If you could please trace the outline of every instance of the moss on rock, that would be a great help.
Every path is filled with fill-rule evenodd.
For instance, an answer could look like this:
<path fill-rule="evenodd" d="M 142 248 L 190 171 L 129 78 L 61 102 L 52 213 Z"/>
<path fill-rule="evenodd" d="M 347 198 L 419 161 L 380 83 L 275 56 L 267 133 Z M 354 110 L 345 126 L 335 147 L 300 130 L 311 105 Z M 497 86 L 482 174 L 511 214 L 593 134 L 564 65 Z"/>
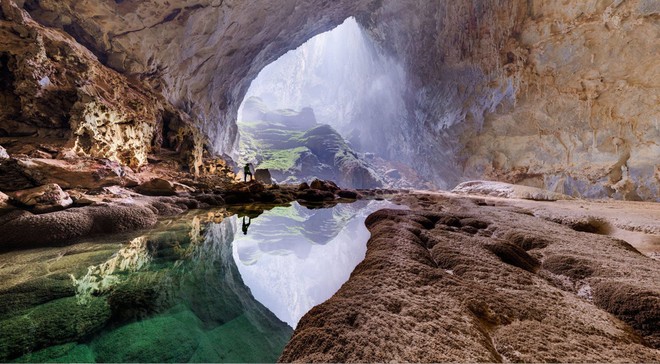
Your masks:
<path fill-rule="evenodd" d="M 6 361 L 48 346 L 66 343 L 78 340 L 102 328 L 110 317 L 110 307 L 104 298 L 91 297 L 86 304 L 79 305 L 75 297 L 68 297 L 46 303 L 24 313 L 24 314 L 0 321 L 0 331 L 2 335 L 0 339 L 0 361 Z"/>
<path fill-rule="evenodd" d="M 188 362 L 198 348 L 201 334 L 200 321 L 192 312 L 186 310 L 174 314 L 158 316 L 146 320 L 125 325 L 98 338 L 91 343 L 98 362 Z"/>

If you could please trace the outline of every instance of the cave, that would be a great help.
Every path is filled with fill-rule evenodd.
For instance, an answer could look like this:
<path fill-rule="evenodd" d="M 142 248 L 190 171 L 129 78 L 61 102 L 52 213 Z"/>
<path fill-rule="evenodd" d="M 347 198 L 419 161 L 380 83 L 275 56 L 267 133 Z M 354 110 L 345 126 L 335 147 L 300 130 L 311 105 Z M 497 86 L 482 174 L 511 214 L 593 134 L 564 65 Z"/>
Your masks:
<path fill-rule="evenodd" d="M 660 199 L 660 130 L 658 126 L 660 9 L 656 0 L 599 0 L 558 2 L 535 0 L 416 1 L 412 0 L 160 1 L 0 0 L 0 333 L 0 361 L 64 362 L 400 362 L 659 361 Z"/>
<path fill-rule="evenodd" d="M 286 53 L 260 71 L 248 88 L 237 114 L 239 164 L 251 163 L 257 169 L 268 169 L 273 179 L 279 182 L 298 183 L 316 178 L 336 181 L 341 186 L 349 188 L 428 188 L 433 185 L 426 181 L 404 163 L 412 158 L 394 147 L 393 127 L 405 121 L 404 86 L 406 81 L 402 66 L 385 54 L 371 39 L 352 16 L 330 31 L 317 35 L 297 48 Z"/>

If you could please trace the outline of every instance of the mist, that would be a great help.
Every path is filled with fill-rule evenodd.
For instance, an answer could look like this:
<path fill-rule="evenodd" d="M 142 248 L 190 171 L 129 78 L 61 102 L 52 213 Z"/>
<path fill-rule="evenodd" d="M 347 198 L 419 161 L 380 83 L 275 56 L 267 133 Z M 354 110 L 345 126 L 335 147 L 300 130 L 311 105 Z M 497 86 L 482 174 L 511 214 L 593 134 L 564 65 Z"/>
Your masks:
<path fill-rule="evenodd" d="M 317 35 L 296 49 L 288 52 L 264 68 L 252 82 L 243 102 L 251 97 L 259 97 L 269 109 L 287 109 L 300 110 L 306 107 L 312 107 L 317 123 L 328 124 L 337 130 L 356 151 L 374 153 L 386 159 L 396 159 L 397 150 L 388 150 L 388 131 L 395 130 L 405 116 L 405 104 L 402 96 L 406 77 L 403 67 L 380 51 L 352 16 L 331 31 Z M 238 123 L 242 122 L 243 103 L 238 114 Z"/>

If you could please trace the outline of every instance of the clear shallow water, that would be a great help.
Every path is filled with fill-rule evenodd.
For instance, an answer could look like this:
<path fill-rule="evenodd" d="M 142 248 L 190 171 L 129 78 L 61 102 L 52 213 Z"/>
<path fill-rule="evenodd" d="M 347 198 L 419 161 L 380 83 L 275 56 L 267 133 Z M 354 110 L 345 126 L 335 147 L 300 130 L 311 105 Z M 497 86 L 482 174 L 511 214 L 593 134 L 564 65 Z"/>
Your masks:
<path fill-rule="evenodd" d="M 300 317 L 312 307 L 330 297 L 348 277 L 355 266 L 363 259 L 369 235 L 363 223 L 370 212 L 394 205 L 381 201 L 359 201 L 352 204 L 340 204 L 332 208 L 309 209 L 295 203 L 288 207 L 276 207 L 259 215 L 253 211 L 247 234 L 243 234 L 243 218 L 228 210 L 200 211 L 163 222 L 161 227 L 143 235 L 125 237 L 122 243 L 95 240 L 61 248 L 52 248 L 0 254 L 0 361 L 119 362 L 273 362 L 278 358 Z"/>

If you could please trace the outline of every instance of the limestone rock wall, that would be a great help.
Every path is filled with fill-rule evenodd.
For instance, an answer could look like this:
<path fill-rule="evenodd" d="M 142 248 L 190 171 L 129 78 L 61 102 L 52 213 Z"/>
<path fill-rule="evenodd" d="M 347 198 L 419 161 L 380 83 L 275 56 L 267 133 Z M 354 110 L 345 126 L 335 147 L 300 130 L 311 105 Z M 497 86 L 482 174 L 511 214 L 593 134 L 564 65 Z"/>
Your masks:
<path fill-rule="evenodd" d="M 146 157 L 154 139 L 161 139 L 163 116 L 168 112 L 174 116 L 177 112 L 159 96 L 131 82 L 125 77 L 99 63 L 96 56 L 65 33 L 41 25 L 32 20 L 27 13 L 7 0 L 1 0 L 0 5 L 0 76 L 3 82 L 0 88 L 0 98 L 3 106 L 0 110 L 0 135 L 9 136 L 35 135 L 70 138 L 70 147 L 79 154 L 112 159 L 133 167 L 138 167 L 146 163 Z"/>
<path fill-rule="evenodd" d="M 483 128 L 472 128 L 461 135 L 462 157 L 465 175 L 542 187 L 574 196 L 656 200 L 660 197 L 660 59 L 658 43 L 660 36 L 660 3 L 652 0 L 618 1 L 579 1 L 568 6 L 557 1 L 531 1 L 523 28 L 505 54 L 509 61 L 508 67 L 517 83 L 516 104 L 501 104 L 501 109 L 487 116 Z"/>
<path fill-rule="evenodd" d="M 434 181 L 437 186 L 444 189 L 454 187 L 461 179 L 464 172 L 457 156 L 464 150 L 460 138 L 464 131 L 481 127 L 485 115 L 503 101 L 514 96 L 512 81 L 504 71 L 500 53 L 519 32 L 526 15 L 526 2 L 515 0 L 470 0 L 461 1 L 385 1 L 377 11 L 358 16 L 358 21 L 366 27 L 370 35 L 384 51 L 392 55 L 405 65 L 407 80 L 406 116 L 398 122 L 379 124 L 373 128 L 379 139 L 387 141 L 390 156 L 409 164 L 422 174 Z"/>
<path fill-rule="evenodd" d="M 109 66 L 126 74 L 134 75 L 149 83 L 177 107 L 191 115 L 213 142 L 212 149 L 219 153 L 230 153 L 235 147 L 237 131 L 235 123 L 237 110 L 250 82 L 262 68 L 290 49 L 294 48 L 313 36 L 334 27 L 352 14 L 376 5 L 376 0 L 354 1 L 345 0 L 330 2 L 318 0 L 310 1 L 224 0 L 177 0 L 164 2 L 155 0 L 144 1 L 140 0 L 109 1 L 91 0 L 39 0 L 24 3 L 33 16 L 48 25 L 61 28 L 73 34 L 97 54 Z"/>

